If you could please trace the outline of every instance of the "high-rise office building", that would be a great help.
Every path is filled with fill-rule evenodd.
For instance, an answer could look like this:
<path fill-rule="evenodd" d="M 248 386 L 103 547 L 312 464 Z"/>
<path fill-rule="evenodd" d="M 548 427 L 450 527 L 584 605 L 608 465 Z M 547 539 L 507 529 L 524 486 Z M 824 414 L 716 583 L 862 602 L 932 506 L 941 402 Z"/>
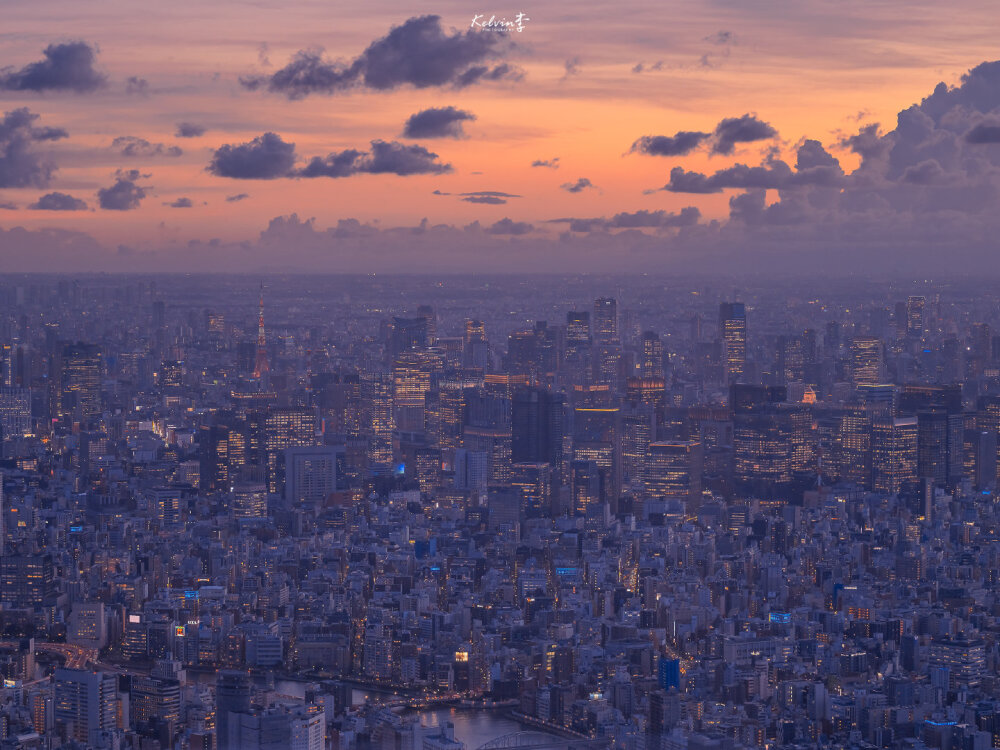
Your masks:
<path fill-rule="evenodd" d="M 906 332 L 908 336 L 914 337 L 918 338 L 923 335 L 925 327 L 925 312 L 926 300 L 924 296 L 913 295 L 908 297 L 906 308 Z"/>
<path fill-rule="evenodd" d="M 52 554 L 47 553 L 39 554 L 0 554 L 0 601 L 8 602 L 16 607 L 30 607 L 52 603 L 57 594 Z"/>
<path fill-rule="evenodd" d="M 114 729 L 117 721 L 117 678 L 113 673 L 81 669 L 57 668 L 54 674 L 54 718 L 57 726 L 64 727 L 67 736 L 81 743 L 96 745 L 96 733 Z"/>
<path fill-rule="evenodd" d="M 230 507 L 235 518 L 267 518 L 268 503 L 268 489 L 265 483 L 236 482 L 230 490 Z"/>
<path fill-rule="evenodd" d="M 650 496 L 683 499 L 689 503 L 689 510 L 697 507 L 701 500 L 702 456 L 702 444 L 697 441 L 658 441 L 650 444 L 648 449 L 646 473 L 646 489 Z"/>
<path fill-rule="evenodd" d="M 908 488 L 915 487 L 918 479 L 918 421 L 914 416 L 903 418 L 880 418 L 873 422 L 871 443 L 872 451 L 872 486 L 875 491 L 890 494 L 896 494 Z"/>
<path fill-rule="evenodd" d="M 727 382 L 732 383 L 740 382 L 745 373 L 747 354 L 747 330 L 746 311 L 743 303 L 726 303 L 720 304 L 719 320 L 720 338 L 722 345 L 722 356 Z"/>
<path fill-rule="evenodd" d="M 484 322 L 480 320 L 468 319 L 465 323 L 463 342 L 463 366 L 470 369 L 477 369 L 485 372 L 489 365 L 489 347 Z"/>
<path fill-rule="evenodd" d="M 596 344 L 616 343 L 619 339 L 619 330 L 617 306 L 616 298 L 602 297 L 595 300 L 594 304 L 593 327 L 593 337 Z"/>
<path fill-rule="evenodd" d="M 63 347 L 61 355 L 61 384 L 60 415 L 67 417 L 78 418 L 85 421 L 101 413 L 101 394 L 102 354 L 99 346 L 80 343 L 69 343 Z"/>
<path fill-rule="evenodd" d="M 640 369 L 640 377 L 647 378 L 664 379 L 664 350 L 662 341 L 657 333 L 650 331 L 645 331 L 641 336 L 642 350 L 642 357 Z"/>
<path fill-rule="evenodd" d="M 343 446 L 325 446 L 293 447 L 285 450 L 285 496 L 287 501 L 293 505 L 305 502 L 322 502 L 338 489 L 339 467 L 343 465 L 345 451 Z"/>
<path fill-rule="evenodd" d="M 851 340 L 851 374 L 853 381 L 856 385 L 875 385 L 881 383 L 883 378 L 883 346 L 880 338 L 872 336 L 858 336 Z"/>
<path fill-rule="evenodd" d="M 570 463 L 570 489 L 573 514 L 579 516 L 587 516 L 590 509 L 606 500 L 605 487 L 605 473 L 596 461 L 584 459 L 574 460 Z"/>
<path fill-rule="evenodd" d="M 217 742 L 216 746 L 217 750 L 240 750 L 241 746 L 239 739 L 239 715 L 250 712 L 252 691 L 249 672 L 234 670 L 220 670 L 216 682 L 216 710 L 215 721 Z"/>
<path fill-rule="evenodd" d="M 264 444 L 267 460 L 267 482 L 269 492 L 280 494 L 284 491 L 285 471 L 285 450 L 289 448 L 311 446 L 317 444 L 317 418 L 314 408 L 276 408 L 269 411 L 264 421 Z"/>
<path fill-rule="evenodd" d="M 551 516 L 554 494 L 557 490 L 553 482 L 554 473 L 552 465 L 547 463 L 515 463 L 512 467 L 511 485 L 519 490 L 521 499 L 520 504 L 521 513 L 527 518 L 543 518 Z"/>
<path fill-rule="evenodd" d="M 520 388 L 514 392 L 511 407 L 512 440 L 511 445 L 511 455 L 513 463 L 547 463 L 557 467 L 561 464 L 564 429 L 564 396 L 540 388 Z"/>

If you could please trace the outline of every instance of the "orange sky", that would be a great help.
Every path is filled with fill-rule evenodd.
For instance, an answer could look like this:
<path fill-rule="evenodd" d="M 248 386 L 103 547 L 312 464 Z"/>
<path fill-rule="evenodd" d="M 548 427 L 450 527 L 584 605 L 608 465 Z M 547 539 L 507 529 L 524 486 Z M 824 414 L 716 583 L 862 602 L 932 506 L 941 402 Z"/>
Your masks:
<path fill-rule="evenodd" d="M 626 153 L 638 136 L 712 129 L 721 118 L 753 113 L 779 130 L 783 156 L 794 163 L 794 145 L 804 137 L 818 138 L 851 169 L 858 160 L 835 147 L 837 137 L 871 121 L 892 128 L 898 111 L 928 95 L 939 80 L 952 85 L 972 66 L 995 57 L 999 20 L 992 2 L 825 2 L 585 2 L 471 7 L 465 2 L 375 3 L 345 8 L 326 2 L 180 2 L 152 4 L 123 0 L 29 2 L 5 0 L 0 65 L 18 68 L 39 58 L 46 44 L 78 38 L 99 47 L 98 67 L 110 77 L 107 88 L 92 94 L 0 92 L 4 112 L 24 106 L 41 116 L 40 124 L 67 128 L 69 139 L 39 145 L 59 167 L 48 187 L 0 189 L 0 202 L 14 203 L 19 209 L 0 212 L 0 227 L 58 227 L 82 230 L 104 242 L 149 246 L 217 237 L 229 242 L 255 238 L 271 217 L 295 212 L 325 227 L 346 216 L 387 226 L 416 225 L 425 216 L 433 223 L 490 223 L 504 217 L 538 223 L 561 216 L 606 216 L 617 212 L 698 206 L 706 218 L 725 218 L 729 193 L 706 196 L 643 192 L 664 185 L 671 166 L 710 172 L 737 161 L 756 164 L 771 142 L 747 144 L 728 157 L 694 153 L 683 160 Z M 473 12 L 512 15 L 522 9 L 530 19 L 507 60 L 525 72 L 520 81 L 480 84 L 463 89 L 403 87 L 387 92 L 357 90 L 333 96 L 314 95 L 298 101 L 239 87 L 239 75 L 274 72 L 300 49 L 323 47 L 329 57 L 351 59 L 392 27 L 420 14 L 439 14 L 445 28 L 466 29 Z M 398 140 L 406 117 L 424 108 L 451 105 L 473 113 L 477 120 L 465 123 L 466 139 L 417 140 L 455 168 L 446 175 L 363 174 L 341 179 L 234 180 L 206 172 L 214 148 L 272 131 L 294 144 L 300 160 L 347 148 L 365 149 L 372 139 Z M 111 184 L 118 168 L 139 168 L 149 195 L 132 211 L 96 211 L 95 191 Z M 182 157 L 125 158 L 108 147 L 121 134 L 184 148 Z M 26 209 L 41 194 L 54 189 L 84 199 L 93 210 L 57 212 Z M 432 192 L 492 190 L 521 195 L 504 205 L 471 204 Z M 177 121 L 195 121 L 208 129 L 200 138 L 176 139 L 173 132 Z M 558 186 L 586 176 L 596 187 L 573 195 Z M 129 75 L 148 80 L 147 95 L 125 94 Z M 530 168 L 532 160 L 559 157 L 560 169 Z M 194 207 L 179 209 L 163 205 L 180 197 L 190 198 Z M 633 66 L 660 62 L 660 69 L 636 74 Z M 730 44 L 711 41 L 721 30 L 732 34 Z M 247 200 L 228 203 L 224 197 L 248 192 Z M 566 61 L 576 58 L 577 73 L 566 74 Z"/>

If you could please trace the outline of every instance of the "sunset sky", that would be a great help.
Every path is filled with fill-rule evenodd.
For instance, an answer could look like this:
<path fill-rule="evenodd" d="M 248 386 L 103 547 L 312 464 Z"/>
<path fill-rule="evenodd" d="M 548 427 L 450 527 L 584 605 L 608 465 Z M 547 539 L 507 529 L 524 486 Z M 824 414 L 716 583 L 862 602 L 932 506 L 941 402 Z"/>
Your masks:
<path fill-rule="evenodd" d="M 1000 65 L 997 41 L 1000 19 L 992 2 L 762 1 L 579 2 L 500 5 L 457 3 L 205 2 L 137 3 L 132 0 L 4 0 L 0 39 L 0 260 L 7 270 L 522 270 L 534 260 L 537 270 L 711 270 L 715 262 L 818 269 L 833 256 L 872 258 L 874 266 L 949 269 L 948 256 L 997 265 L 995 239 L 1000 229 Z M 474 15 L 511 19 L 525 14 L 523 32 L 470 29 Z"/>

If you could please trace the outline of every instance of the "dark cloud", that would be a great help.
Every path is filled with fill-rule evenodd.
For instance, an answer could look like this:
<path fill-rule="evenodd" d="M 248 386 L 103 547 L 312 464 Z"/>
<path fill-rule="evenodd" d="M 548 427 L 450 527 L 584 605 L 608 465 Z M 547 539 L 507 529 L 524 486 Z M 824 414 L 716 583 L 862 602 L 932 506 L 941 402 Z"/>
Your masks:
<path fill-rule="evenodd" d="M 586 233 L 616 229 L 676 229 L 697 225 L 701 215 L 698 207 L 690 206 L 684 208 L 678 213 L 661 210 L 654 211 L 642 210 L 634 212 L 621 212 L 610 218 L 573 218 L 551 220 L 555 223 L 568 223 L 571 232 Z"/>
<path fill-rule="evenodd" d="M 493 82 L 503 80 L 518 81 L 523 78 L 523 72 L 509 65 L 505 63 L 491 67 L 484 65 L 471 66 L 454 81 L 455 88 L 462 88 L 480 82 Z"/>
<path fill-rule="evenodd" d="M 865 159 L 875 158 L 885 152 L 891 144 L 884 141 L 877 122 L 860 127 L 859 133 L 842 138 L 839 143 L 841 147 L 849 149 Z"/>
<path fill-rule="evenodd" d="M 564 66 L 565 73 L 564 74 L 564 78 L 568 78 L 575 75 L 579 74 L 580 71 L 581 59 L 578 55 L 565 61 Z"/>
<path fill-rule="evenodd" d="M 33 140 L 42 141 L 52 141 L 66 138 L 70 135 L 65 129 L 54 127 L 41 127 L 31 129 L 31 136 Z"/>
<path fill-rule="evenodd" d="M 444 137 L 461 138 L 465 135 L 462 126 L 462 122 L 476 119 L 475 114 L 449 106 L 442 108 L 430 108 L 414 114 L 409 117 L 405 125 L 403 136 L 409 138 L 439 138 Z"/>
<path fill-rule="evenodd" d="M 391 173 L 400 175 L 423 174 L 439 174 L 451 171 L 451 166 L 437 161 L 438 155 L 419 145 L 407 145 L 394 142 L 388 142 L 377 140 L 371 143 L 372 148 L 370 157 L 363 171 L 374 173 Z"/>
<path fill-rule="evenodd" d="M 654 135 L 640 137 L 631 145 L 630 152 L 637 152 L 657 156 L 681 156 L 689 153 L 708 141 L 712 141 L 710 153 L 727 155 L 732 153 L 736 143 L 757 141 L 777 137 L 777 130 L 749 113 L 740 117 L 724 119 L 718 123 L 712 134 L 699 131 L 679 131 L 672 136 Z"/>
<path fill-rule="evenodd" d="M 587 178 L 579 178 L 578 181 L 565 183 L 559 186 L 562 189 L 571 193 L 579 193 L 589 188 L 595 188 L 596 186 Z"/>
<path fill-rule="evenodd" d="M 451 165 L 438 162 L 438 155 L 421 146 L 376 140 L 371 142 L 371 149 L 368 153 L 350 149 L 311 159 L 305 167 L 295 173 L 298 177 L 325 177 L 340 178 L 362 173 L 382 174 L 389 173 L 403 176 L 419 174 L 441 174 L 451 171 Z"/>
<path fill-rule="evenodd" d="M 905 183 L 920 185 L 931 185 L 944 183 L 948 180 L 945 172 L 940 163 L 933 159 L 928 159 L 917 164 L 906 167 L 901 174 L 901 181 Z"/>
<path fill-rule="evenodd" d="M 356 174 L 361 170 L 359 165 L 364 154 L 356 149 L 348 149 L 343 151 L 331 153 L 325 157 L 313 157 L 306 166 L 297 172 L 298 176 L 307 178 L 320 177 L 328 177 L 335 178 L 346 177 Z"/>
<path fill-rule="evenodd" d="M 722 188 L 711 183 L 708 177 L 701 173 L 687 171 L 683 168 L 678 166 L 671 169 L 669 183 L 662 189 L 674 192 L 697 193 L 711 193 L 720 192 Z"/>
<path fill-rule="evenodd" d="M 816 140 L 808 139 L 803 142 L 797 152 L 796 170 L 800 171 L 815 168 L 835 167 L 839 169 L 840 166 L 838 160 L 826 151 L 820 142 Z"/>
<path fill-rule="evenodd" d="M 160 143 L 153 143 L 143 138 L 132 136 L 118 136 L 113 141 L 111 147 L 119 152 L 122 156 L 131 157 L 141 157 L 145 158 L 157 156 L 180 157 L 183 153 L 182 148 L 175 146 L 170 146 Z"/>
<path fill-rule="evenodd" d="M 175 208 L 189 208 L 193 206 L 193 203 L 191 199 L 187 197 L 180 197 L 173 201 L 164 203 L 164 205 Z"/>
<path fill-rule="evenodd" d="M 703 39 L 703 41 L 718 45 L 727 45 L 735 42 L 735 36 L 732 31 L 721 30 Z"/>
<path fill-rule="evenodd" d="M 523 197 L 516 194 L 512 194 L 500 191 L 479 191 L 477 192 L 468 192 L 459 194 L 462 201 L 479 204 L 492 205 L 502 205 L 507 203 L 509 199 Z"/>
<path fill-rule="evenodd" d="M 1000 143 L 1000 124 L 996 124 L 981 122 L 972 127 L 964 136 L 966 142 L 973 144 L 985 144 Z"/>
<path fill-rule="evenodd" d="M 410 19 L 370 45 L 358 60 L 363 60 L 364 82 L 368 87 L 383 90 L 409 84 L 419 88 L 450 85 L 466 86 L 484 80 L 494 80 L 510 76 L 513 71 L 506 65 L 491 67 L 482 63 L 498 54 L 505 43 L 504 35 L 469 31 L 448 34 L 443 30 L 438 16 L 428 15 Z"/>
<path fill-rule="evenodd" d="M 0 210 L 18 210 L 18 206 L 14 203 L 10 202 L 0 201 Z"/>
<path fill-rule="evenodd" d="M 47 186 L 56 167 L 42 159 L 33 149 L 33 142 L 53 140 L 66 136 L 66 132 L 59 128 L 33 127 L 39 116 L 30 112 L 27 108 L 20 108 L 5 113 L 0 122 L 0 188 L 36 187 L 43 188 Z"/>
<path fill-rule="evenodd" d="M 545 160 L 536 160 L 531 163 L 531 167 L 543 167 L 555 169 L 559 169 L 559 156 L 551 159 Z"/>
<path fill-rule="evenodd" d="M 845 184 L 845 176 L 837 160 L 828 154 L 818 141 L 807 140 L 798 150 L 795 170 L 782 160 L 773 157 L 759 167 L 738 163 L 709 175 L 687 171 L 678 166 L 671 170 L 669 183 L 662 188 L 670 192 L 693 193 L 716 193 L 728 188 L 751 189 L 784 189 L 809 186 L 826 187 L 836 187 Z"/>
<path fill-rule="evenodd" d="M 645 72 L 654 72 L 663 70 L 665 63 L 663 60 L 659 60 L 649 65 L 643 62 L 638 63 L 633 66 L 632 71 L 633 73 L 637 74 Z"/>
<path fill-rule="evenodd" d="M 148 96 L 149 92 L 149 84 L 146 79 L 135 76 L 129 76 L 126 81 L 126 94 L 131 95 Z"/>
<path fill-rule="evenodd" d="M 19 70 L 8 68 L 0 70 L 0 89 L 23 91 L 70 91 L 81 93 L 93 91 L 106 85 L 106 77 L 94 68 L 96 53 L 94 48 L 82 41 L 65 43 L 51 44 L 43 51 L 44 59 L 27 65 Z"/>
<path fill-rule="evenodd" d="M 715 141 L 711 150 L 713 154 L 730 155 L 734 149 L 736 143 L 740 143 L 764 140 L 776 137 L 778 133 L 771 125 L 758 119 L 753 114 L 745 114 L 739 117 L 722 119 L 714 131 Z"/>
<path fill-rule="evenodd" d="M 485 229 L 488 234 L 497 235 L 506 235 L 517 236 L 527 234 L 533 231 L 534 228 L 532 224 L 525 222 L 518 222 L 505 217 Z"/>
<path fill-rule="evenodd" d="M 679 131 L 673 136 L 644 136 L 636 140 L 630 148 L 630 152 L 636 152 L 659 156 L 679 156 L 688 154 L 700 145 L 706 139 L 711 136 L 707 133 L 692 131 Z"/>
<path fill-rule="evenodd" d="M 251 91 L 262 87 L 295 100 L 314 93 L 333 94 L 358 86 L 379 90 L 390 90 L 407 84 L 415 87 L 450 86 L 461 87 L 484 81 L 516 77 L 517 71 L 505 64 L 491 65 L 486 62 L 497 57 L 507 44 L 502 34 L 476 33 L 470 30 L 448 33 L 442 29 L 440 16 L 429 15 L 407 19 L 405 23 L 391 29 L 387 35 L 371 43 L 362 54 L 349 63 L 331 61 L 324 58 L 320 50 L 300 50 L 285 67 L 268 76 L 243 77 L 240 82 Z"/>
<path fill-rule="evenodd" d="M 473 191 L 458 194 L 464 196 L 488 196 L 504 198 L 518 198 L 522 197 L 521 195 L 508 193 L 500 191 Z"/>
<path fill-rule="evenodd" d="M 175 137 L 186 138 L 191 138 L 201 136 L 206 132 L 206 128 L 198 124 L 187 122 L 178 122 L 176 130 Z"/>
<path fill-rule="evenodd" d="M 228 202 L 238 202 L 246 199 L 250 197 L 248 193 L 239 193 L 231 196 L 227 196 L 225 200 Z"/>
<path fill-rule="evenodd" d="M 354 218 L 338 219 L 337 226 L 328 228 L 327 232 L 330 236 L 341 239 L 370 236 L 377 234 L 379 230 L 377 227 L 370 224 L 365 224 Z"/>
<path fill-rule="evenodd" d="M 42 196 L 34 203 L 29 205 L 28 208 L 38 210 L 65 211 L 71 211 L 84 210 L 88 207 L 84 201 L 62 192 L 52 192 Z"/>
<path fill-rule="evenodd" d="M 460 199 L 465 202 L 492 205 L 503 205 L 507 203 L 507 200 L 499 197 L 486 195 L 478 195 L 474 196 L 470 196 Z"/>
<path fill-rule="evenodd" d="M 361 67 L 356 61 L 354 65 L 346 66 L 325 60 L 320 51 L 303 50 L 296 53 L 287 65 L 269 76 L 263 77 L 244 77 L 240 79 L 242 85 L 249 90 L 255 90 L 264 85 L 271 92 L 284 94 L 290 99 L 300 99 L 312 93 L 330 94 L 349 88 L 357 82 Z"/>
<path fill-rule="evenodd" d="M 98 196 L 99 204 L 102 209 L 124 211 L 138 208 L 142 199 L 146 197 L 146 189 L 138 185 L 137 180 L 148 175 L 141 175 L 138 170 L 119 170 L 116 174 L 116 181 L 112 186 L 98 190 Z"/>
<path fill-rule="evenodd" d="M 272 132 L 267 132 L 246 143 L 224 145 L 215 151 L 208 171 L 218 176 L 239 179 L 272 179 L 289 175 L 295 163 L 295 144 L 283 142 L 280 136 Z"/>

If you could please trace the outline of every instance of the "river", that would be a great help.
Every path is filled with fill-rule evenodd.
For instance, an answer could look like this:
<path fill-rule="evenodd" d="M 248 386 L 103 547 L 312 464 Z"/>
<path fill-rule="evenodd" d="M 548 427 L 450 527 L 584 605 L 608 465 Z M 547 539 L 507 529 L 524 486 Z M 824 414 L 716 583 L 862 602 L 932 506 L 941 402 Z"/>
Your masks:
<path fill-rule="evenodd" d="M 416 713 L 425 726 L 439 726 L 449 721 L 454 725 L 454 735 L 457 740 L 463 742 L 468 750 L 475 750 L 485 743 L 504 735 L 524 730 L 540 731 L 507 716 L 506 711 L 498 709 L 456 708 L 423 709 Z M 305 684 L 301 682 L 280 679 L 275 682 L 275 690 L 286 695 L 303 696 Z M 357 705 L 376 697 L 376 692 L 363 689 L 354 689 L 352 696 L 352 702 Z"/>

